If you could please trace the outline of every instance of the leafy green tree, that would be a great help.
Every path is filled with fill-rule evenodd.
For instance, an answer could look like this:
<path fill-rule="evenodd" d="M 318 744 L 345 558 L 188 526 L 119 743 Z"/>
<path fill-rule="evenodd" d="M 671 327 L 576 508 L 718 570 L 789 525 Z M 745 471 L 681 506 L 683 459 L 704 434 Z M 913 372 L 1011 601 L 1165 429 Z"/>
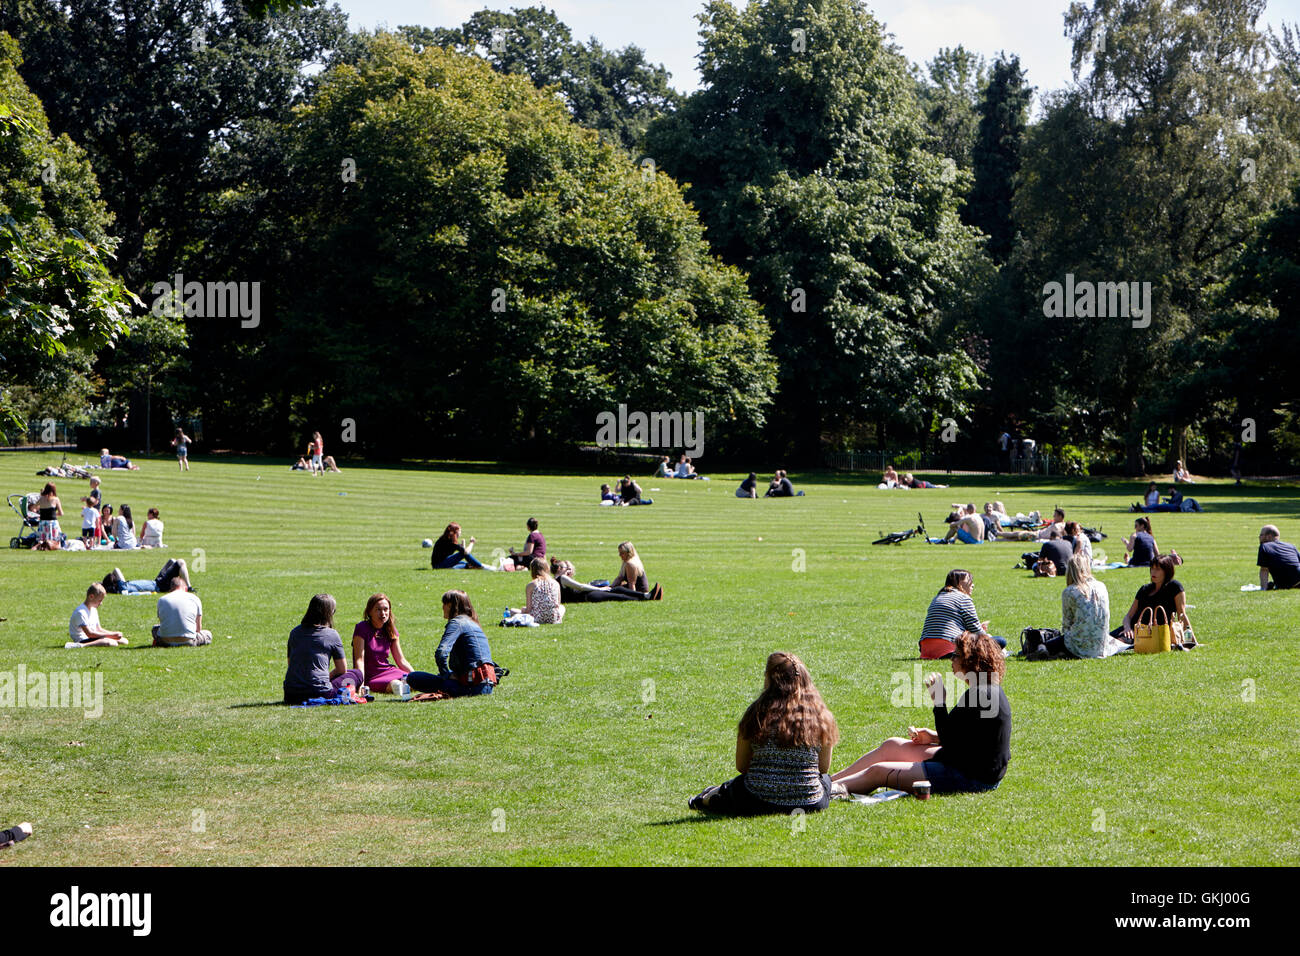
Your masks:
<path fill-rule="evenodd" d="M 36 0 L 0 5 L 0 29 L 10 30 L 24 51 L 23 76 L 48 109 L 55 132 L 68 135 L 82 147 L 96 171 L 119 238 L 117 266 L 128 288 L 143 297 L 155 283 L 181 273 L 206 282 L 257 278 L 224 274 L 206 252 L 212 237 L 211 205 L 228 190 L 239 188 L 245 167 L 229 161 L 261 127 L 284 123 L 309 84 L 303 67 L 324 58 L 346 34 L 346 18 L 338 8 L 295 10 L 259 19 L 239 0 L 214 5 L 202 0 Z M 99 373 L 113 383 L 131 378 L 133 358 L 109 352 L 99 355 Z M 142 428 L 147 417 L 145 389 L 115 394 L 133 427 Z"/>
<path fill-rule="evenodd" d="M 3 394 L 13 387 L 21 388 L 29 410 L 33 399 L 57 389 L 60 376 L 68 379 L 74 392 L 85 382 L 84 355 L 111 344 L 123 332 L 134 298 L 108 268 L 116 241 L 107 232 L 111 218 L 99 196 L 97 182 L 85 155 L 66 135 L 52 136 L 42 103 L 25 85 L 17 70 L 22 60 L 15 40 L 0 32 L 0 413 L 14 426 L 16 415 Z"/>
<path fill-rule="evenodd" d="M 563 103 L 537 90 L 527 77 L 496 74 L 483 60 L 431 46 L 418 53 L 400 38 L 383 33 L 368 40 L 368 54 L 330 69 L 289 128 L 268 130 L 265 152 L 280 156 L 278 167 L 226 197 L 231 222 L 262 223 L 228 252 L 264 262 L 270 276 L 263 333 L 243 335 L 228 329 L 228 345 L 265 372 L 266 407 L 285 420 L 320 423 L 353 419 L 358 443 L 375 452 L 486 442 L 496 449 L 522 442 L 554 443 L 595 437 L 595 414 L 625 401 L 632 410 L 704 410 L 711 441 L 746 435 L 761 425 L 774 379 L 765 325 L 740 273 L 711 259 L 700 226 L 675 185 L 573 123 Z M 205 404 L 205 432 L 214 417 Z"/>
<path fill-rule="evenodd" d="M 974 184 L 963 211 L 963 220 L 988 236 L 988 251 L 996 263 L 1006 262 L 1015 233 L 1012 215 L 1012 204 L 1026 136 L 1032 88 L 1028 86 L 1017 56 L 1002 55 L 995 61 L 978 105 L 978 126 L 971 152 Z"/>
<path fill-rule="evenodd" d="M 918 79 L 918 98 L 925 120 L 927 133 L 926 146 L 932 153 L 950 158 L 959 169 L 968 170 L 972 169 L 972 154 L 981 118 L 978 108 L 988 79 L 988 71 L 983 58 L 960 45 L 955 48 L 942 48 L 927 65 L 928 78 Z"/>
<path fill-rule="evenodd" d="M 689 97 L 680 111 L 656 122 L 647 133 L 647 152 L 681 183 L 706 224 L 711 244 L 725 260 L 746 270 L 773 329 L 772 346 L 780 367 L 780 392 L 774 422 L 780 440 L 796 446 L 805 459 L 817 457 L 822 436 L 870 421 L 883 443 L 891 430 L 914 437 L 928 435 L 935 412 L 961 415 L 974 383 L 974 366 L 967 352 L 941 335 L 946 318 L 966 293 L 961 279 L 978 266 L 977 234 L 957 219 L 961 174 L 924 147 L 926 132 L 906 63 L 859 0 L 755 0 L 741 12 L 726 2 L 710 2 L 701 15 L 703 89 Z"/>
<path fill-rule="evenodd" d="M 1108 432 L 1121 438 L 1129 471 L 1143 472 L 1147 431 L 1162 428 L 1175 436 L 1207 411 L 1200 395 L 1179 385 L 1194 378 L 1196 351 L 1191 345 L 1202 335 L 1216 308 L 1215 292 L 1259 220 L 1283 199 L 1296 168 L 1296 131 L 1289 124 L 1294 111 L 1284 91 L 1270 85 L 1262 52 L 1266 41 L 1256 25 L 1264 0 L 1097 0 L 1090 7 L 1076 2 L 1065 16 L 1066 29 L 1074 44 L 1075 89 L 1046 98 L 1044 119 L 1030 137 L 1012 214 L 1025 239 L 1012 256 L 1018 291 L 1020 329 L 1005 336 L 1016 362 L 1036 369 L 1035 390 L 1042 406 L 1060 401 L 1097 410 L 1087 427 L 1098 437 Z M 1044 285 L 1067 280 L 1092 282 L 1151 282 L 1153 309 L 1149 326 L 1137 327 L 1125 317 L 1044 318 Z"/>
<path fill-rule="evenodd" d="M 509 13 L 482 9 L 457 28 L 404 27 L 400 32 L 419 49 L 429 45 L 444 46 L 483 57 L 499 72 L 529 77 L 537 87 L 557 86 L 577 123 L 600 132 L 602 137 L 635 152 L 646 128 L 653 119 L 676 108 L 681 98 L 669 85 L 669 74 L 662 65 L 649 64 L 642 49 L 631 44 L 621 50 L 608 50 L 593 38 L 586 44 L 574 40 L 570 29 L 551 11 L 541 7 L 515 8 Z"/>

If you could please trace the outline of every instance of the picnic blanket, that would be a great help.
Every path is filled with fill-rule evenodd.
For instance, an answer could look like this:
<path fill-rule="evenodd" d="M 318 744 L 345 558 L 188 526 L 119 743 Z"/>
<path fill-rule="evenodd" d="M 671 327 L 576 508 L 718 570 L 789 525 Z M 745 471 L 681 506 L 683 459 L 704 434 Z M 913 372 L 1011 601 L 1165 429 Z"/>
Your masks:
<path fill-rule="evenodd" d="M 893 789 L 882 789 L 869 794 L 853 794 L 851 798 L 851 802 L 859 804 L 874 804 L 891 800 L 897 799 L 901 797 L 910 796 L 909 792 Z"/>
<path fill-rule="evenodd" d="M 1132 567 L 1124 562 L 1111 562 L 1106 564 L 1098 564 L 1094 563 L 1092 567 L 1092 571 L 1100 571 Z"/>
<path fill-rule="evenodd" d="M 335 696 L 309 698 L 301 703 L 290 706 L 301 708 L 331 705 L 345 705 L 367 703 L 366 699 L 349 692 L 347 688 L 342 688 Z"/>

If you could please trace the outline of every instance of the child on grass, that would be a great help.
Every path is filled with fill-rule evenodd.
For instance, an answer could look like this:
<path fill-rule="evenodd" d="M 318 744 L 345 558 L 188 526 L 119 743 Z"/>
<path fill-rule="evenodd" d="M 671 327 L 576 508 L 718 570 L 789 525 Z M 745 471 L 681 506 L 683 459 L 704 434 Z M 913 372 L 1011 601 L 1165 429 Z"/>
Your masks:
<path fill-rule="evenodd" d="M 101 626 L 98 611 L 106 594 L 105 588 L 99 583 L 94 583 L 87 589 L 85 601 L 76 608 L 72 614 L 69 627 L 70 640 L 65 644 L 65 648 L 101 646 L 111 647 L 124 646 L 129 643 L 121 632 L 104 630 Z"/>

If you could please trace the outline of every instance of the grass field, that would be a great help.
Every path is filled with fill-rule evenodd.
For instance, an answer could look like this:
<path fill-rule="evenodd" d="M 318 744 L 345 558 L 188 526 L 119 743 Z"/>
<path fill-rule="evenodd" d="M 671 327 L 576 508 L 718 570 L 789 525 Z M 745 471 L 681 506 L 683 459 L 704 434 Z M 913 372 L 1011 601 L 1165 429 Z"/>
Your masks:
<path fill-rule="evenodd" d="M 189 475 L 159 458 L 105 477 L 106 501 L 162 508 L 168 552 L 0 553 L 0 672 L 102 669 L 105 712 L 96 720 L 77 710 L 0 707 L 0 826 L 31 819 L 37 837 L 0 856 L 0 866 L 146 864 L 816 864 L 1293 865 L 1300 861 L 1300 707 L 1295 700 L 1300 593 L 1240 593 L 1257 578 L 1254 560 L 1259 524 L 1277 522 L 1289 541 L 1300 537 L 1298 489 L 1196 485 L 1205 514 L 1153 515 L 1158 544 L 1181 552 L 1191 618 L 1205 646 L 1190 654 L 1036 663 L 1009 661 L 1005 687 L 1014 712 L 1011 767 L 996 793 L 866 806 L 839 803 L 808 818 L 710 819 L 686 810 L 689 796 L 732 775 L 735 723 L 760 686 L 765 655 L 779 648 L 801 654 L 841 727 L 836 768 L 911 724 L 932 725 L 930 713 L 890 703 L 898 681 L 912 682 L 925 607 L 952 566 L 974 571 L 978 612 L 1016 644 L 1022 626 L 1057 626 L 1063 582 L 1013 570 L 1022 545 L 870 547 L 880 531 L 911 527 L 920 508 L 933 531 L 954 501 L 1002 499 L 1012 512 L 1064 506 L 1070 517 L 1105 528 L 1109 555 L 1119 558 L 1138 484 L 970 478 L 948 490 L 884 492 L 837 475 L 792 475 L 806 498 L 738 501 L 731 475 L 707 483 L 643 480 L 653 508 L 597 508 L 598 476 L 529 475 L 489 465 L 360 469 L 316 479 L 276 461 L 195 461 Z M 440 593 L 464 586 L 477 606 L 496 659 L 513 672 L 491 697 L 437 703 L 291 709 L 279 706 L 286 637 L 315 591 L 333 593 L 345 642 L 372 591 L 390 595 L 408 659 L 429 670 L 441 628 Z M 527 575 L 432 570 L 420 542 L 454 519 L 479 540 L 476 554 L 522 544 L 526 517 L 537 515 L 551 552 L 574 560 L 582 580 L 615 576 L 617 542 L 632 539 L 664 601 L 571 606 L 563 625 L 521 630 L 492 627 L 506 604 L 519 605 Z M 69 615 L 89 584 L 117 564 L 129 578 L 152 577 L 168 555 L 204 565 L 194 576 L 215 641 L 208 649 L 147 648 L 154 598 L 109 596 L 100 612 L 105 626 L 127 632 L 132 648 L 63 650 Z M 57 456 L 0 455 L 0 491 L 39 490 L 35 471 Z M 1104 573 L 1117 623 L 1146 572 L 1123 570 Z M 72 533 L 85 481 L 58 480 Z"/>

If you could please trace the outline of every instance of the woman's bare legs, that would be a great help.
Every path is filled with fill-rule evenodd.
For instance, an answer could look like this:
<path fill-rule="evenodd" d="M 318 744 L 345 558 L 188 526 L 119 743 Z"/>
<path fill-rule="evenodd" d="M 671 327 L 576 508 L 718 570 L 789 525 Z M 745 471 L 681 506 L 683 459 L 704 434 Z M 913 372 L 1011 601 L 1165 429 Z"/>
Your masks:
<path fill-rule="evenodd" d="M 940 750 L 940 745 L 925 745 L 917 744 L 906 738 L 890 737 L 875 749 L 863 756 L 846 768 L 832 775 L 832 780 L 838 782 L 845 778 L 858 774 L 873 765 L 887 762 L 912 764 L 930 759 Z"/>
<path fill-rule="evenodd" d="M 911 792 L 915 782 L 927 779 L 922 762 L 885 762 L 873 764 L 859 773 L 844 777 L 837 781 L 851 793 L 868 794 L 881 787 L 886 787 Z"/>

